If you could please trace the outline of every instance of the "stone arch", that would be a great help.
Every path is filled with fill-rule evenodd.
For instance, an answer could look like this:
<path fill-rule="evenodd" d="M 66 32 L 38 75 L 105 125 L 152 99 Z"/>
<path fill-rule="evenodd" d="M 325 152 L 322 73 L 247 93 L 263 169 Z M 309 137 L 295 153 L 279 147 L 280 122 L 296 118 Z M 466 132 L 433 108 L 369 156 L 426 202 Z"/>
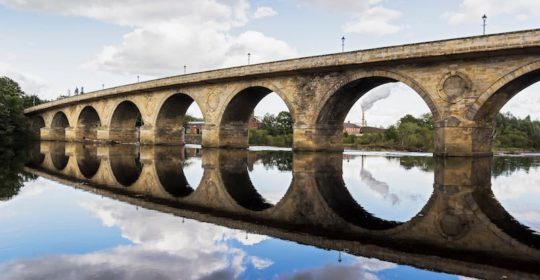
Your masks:
<path fill-rule="evenodd" d="M 184 145 L 184 136 L 185 130 L 183 122 L 188 109 L 193 103 L 200 107 L 194 99 L 190 95 L 183 93 L 174 93 L 163 99 L 157 109 L 157 113 L 153 122 L 155 130 L 155 136 L 154 144 L 171 144 Z"/>
<path fill-rule="evenodd" d="M 51 124 L 51 131 L 52 139 L 64 141 L 66 133 L 66 129 L 70 127 L 69 121 L 65 113 L 61 111 L 59 111 L 54 114 Z"/>
<path fill-rule="evenodd" d="M 79 137 L 84 140 L 87 139 L 97 140 L 97 131 L 100 126 L 101 128 L 101 119 L 98 113 L 95 108 L 89 105 L 84 107 L 81 111 L 78 118 L 77 123 L 77 128 L 80 134 Z"/>
<path fill-rule="evenodd" d="M 40 137 L 40 133 L 41 129 L 42 128 L 46 127 L 44 118 L 41 116 L 32 116 L 30 119 L 30 128 L 33 134 L 38 138 Z"/>
<path fill-rule="evenodd" d="M 424 101 L 433 115 L 435 119 L 439 119 L 440 113 L 433 99 L 423 87 L 414 80 L 404 75 L 395 72 L 387 71 L 375 71 L 368 73 L 355 73 L 343 80 L 333 86 L 323 97 L 317 108 L 321 108 L 316 119 L 316 124 L 320 125 L 337 124 L 342 124 L 346 116 L 356 101 L 372 89 L 384 84 L 396 82 L 401 82 L 414 90 Z"/>
<path fill-rule="evenodd" d="M 413 89 L 423 100 L 432 113 L 435 119 L 440 119 L 440 113 L 438 108 L 432 97 L 422 86 L 412 79 L 399 73 L 387 71 L 372 71 L 346 74 L 322 96 L 321 101 L 315 106 L 316 110 L 312 122 L 312 127 L 300 129 L 295 129 L 295 149 L 322 150 L 333 150 L 338 151 L 343 150 L 343 124 L 348 113 L 357 100 L 374 88 L 384 84 L 396 82 L 401 82 Z"/>
<path fill-rule="evenodd" d="M 219 146 L 224 147 L 245 148 L 249 147 L 248 138 L 248 122 L 255 108 L 260 101 L 269 94 L 273 92 L 275 93 L 283 100 L 294 120 L 295 116 L 294 106 L 289 101 L 281 92 L 270 85 L 254 85 L 242 89 L 231 96 L 225 103 L 226 104 L 219 118 Z"/>
<path fill-rule="evenodd" d="M 466 117 L 471 120 L 478 122 L 486 126 L 491 127 L 496 115 L 508 101 L 521 91 L 531 85 L 539 81 L 540 81 L 540 60 L 538 60 L 515 69 L 499 79 L 495 82 L 485 91 L 481 95 L 469 109 L 466 114 Z"/>
<path fill-rule="evenodd" d="M 109 140 L 124 142 L 129 142 L 131 143 L 140 141 L 140 127 L 144 124 L 144 120 L 140 110 L 136 104 L 128 100 L 124 100 L 117 105 L 114 110 L 111 116 L 109 127 Z"/>

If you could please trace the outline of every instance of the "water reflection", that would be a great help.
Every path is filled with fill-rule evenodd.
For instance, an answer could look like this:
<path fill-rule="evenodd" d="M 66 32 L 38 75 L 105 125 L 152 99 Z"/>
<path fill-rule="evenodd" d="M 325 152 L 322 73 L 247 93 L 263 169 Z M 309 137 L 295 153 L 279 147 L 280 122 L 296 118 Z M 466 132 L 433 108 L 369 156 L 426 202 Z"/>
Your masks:
<path fill-rule="evenodd" d="M 113 149 L 109 149 L 109 162 L 111 166 L 111 170 L 117 182 L 124 186 L 128 187 L 135 183 L 141 174 L 143 166 L 140 158 L 139 147 L 134 145 L 118 145 Z"/>
<path fill-rule="evenodd" d="M 540 196 L 540 157 L 502 157 L 496 159 L 493 170 L 492 191 L 494 196 L 506 210 L 516 219 L 538 235 L 540 232 L 540 204 L 538 203 Z"/>
<path fill-rule="evenodd" d="M 97 146 L 82 146 L 80 152 L 76 154 L 78 167 L 81 172 L 85 178 L 90 179 L 97 173 L 100 166 L 101 162 L 97 155 Z"/>
<path fill-rule="evenodd" d="M 250 152 L 248 156 L 248 167 L 250 179 L 258 193 L 261 193 L 265 200 L 269 203 L 273 205 L 277 204 L 285 195 L 291 184 L 292 180 L 292 153 L 288 151 L 261 151 L 257 152 Z"/>
<path fill-rule="evenodd" d="M 241 230 L 242 237 L 248 231 L 323 248 L 349 252 L 354 255 L 374 258 L 442 271 L 482 278 L 491 278 L 506 274 L 516 278 L 531 277 L 540 272 L 540 240 L 535 233 L 535 197 L 539 177 L 537 161 L 531 159 L 485 158 L 474 159 L 456 158 L 437 160 L 427 157 L 399 157 L 371 156 L 325 153 L 256 152 L 213 149 L 194 150 L 171 147 L 101 146 L 83 148 L 70 145 L 60 148 L 45 144 L 40 148 L 45 157 L 40 165 L 32 164 L 28 171 L 101 195 L 159 211 Z M 86 154 L 91 155 L 89 160 L 101 162 L 87 165 L 97 167 L 94 176 L 87 176 L 82 170 L 76 171 Z M 58 157 L 62 148 L 67 159 L 64 168 L 58 169 L 52 158 Z M 105 223 L 111 223 L 111 218 L 122 211 L 114 210 L 100 216 Z M 256 258 L 252 260 L 252 266 L 269 267 L 268 262 Z M 519 191 L 507 187 L 504 178 L 512 178 Z M 191 173 L 199 174 L 195 184 L 187 181 Z M 135 234 L 133 239 L 144 244 L 150 242 L 139 239 L 145 234 Z M 118 223 L 135 218 L 118 217 Z M 222 266 L 230 268 L 234 262 L 228 261 Z M 242 273 L 241 269 L 231 274 L 233 278 Z M 320 267 L 312 273 L 324 274 Z M 305 269 L 299 276 L 310 275 Z M 329 266 L 328 271 L 336 272 Z"/>
<path fill-rule="evenodd" d="M 346 155 L 343 165 L 344 181 L 353 198 L 368 212 L 377 217 L 387 220 L 401 222 L 409 221 L 418 213 L 427 202 L 433 191 L 433 157 L 391 157 Z"/>
<path fill-rule="evenodd" d="M 199 150 L 193 149 L 186 150 L 182 147 L 157 147 L 157 151 L 155 153 L 155 166 L 158 179 L 165 190 L 171 195 L 175 197 L 185 197 L 191 194 L 196 189 L 200 182 L 200 180 L 190 184 L 184 172 L 184 168 L 188 167 L 189 165 L 196 164 L 201 161 L 192 160 L 196 157 L 200 159 L 200 154 Z"/>

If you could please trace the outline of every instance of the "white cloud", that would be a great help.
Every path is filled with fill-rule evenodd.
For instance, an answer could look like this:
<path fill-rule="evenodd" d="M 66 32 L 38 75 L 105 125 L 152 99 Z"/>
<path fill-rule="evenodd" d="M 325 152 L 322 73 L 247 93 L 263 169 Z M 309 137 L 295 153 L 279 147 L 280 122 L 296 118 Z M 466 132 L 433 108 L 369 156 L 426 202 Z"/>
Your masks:
<path fill-rule="evenodd" d="M 83 65 L 85 69 L 104 71 L 113 73 L 161 76 L 182 73 L 184 64 L 188 66 L 188 72 L 206 70 L 218 67 L 241 65 L 247 62 L 246 53 L 253 52 L 253 62 L 265 62 L 271 60 L 290 58 L 296 56 L 296 52 L 283 41 L 269 37 L 259 32 L 247 31 L 237 35 L 231 34 L 235 27 L 244 26 L 249 20 L 249 2 L 245 0 L 212 0 L 172 1 L 162 0 L 154 1 L 149 6 L 147 1 L 133 0 L 119 2 L 95 1 L 90 5 L 85 1 L 49 1 L 45 3 L 35 0 L 22 1 L 12 0 L 0 0 L 0 2 L 15 8 L 36 10 L 66 15 L 86 17 L 133 28 L 133 30 L 123 36 L 121 44 L 106 46 L 94 58 Z M 259 13 L 269 15 L 269 9 L 263 9 Z"/>
<path fill-rule="evenodd" d="M 253 17 L 257 19 L 259 18 L 270 17 L 277 15 L 277 13 L 273 8 L 265 6 L 260 6 L 262 7 L 258 7 L 254 13 Z"/>
<path fill-rule="evenodd" d="M 223 56 L 226 58 L 221 66 L 228 66 L 242 65 L 247 63 L 247 53 L 251 53 L 251 63 L 259 63 L 288 58 L 296 56 L 296 51 L 288 46 L 285 42 L 265 35 L 256 31 L 247 31 L 232 39 L 229 43 L 227 50 Z"/>
<path fill-rule="evenodd" d="M 266 259 L 264 259 L 257 257 L 254 256 L 250 258 L 250 259 L 252 263 L 255 268 L 261 270 L 270 267 L 273 263 L 273 261 Z"/>
<path fill-rule="evenodd" d="M 359 13 L 354 17 L 355 19 L 345 24 L 344 31 L 348 33 L 358 33 L 374 35 L 387 35 L 396 33 L 404 28 L 403 26 L 394 24 L 393 21 L 397 19 L 401 16 L 401 12 L 395 10 L 384 8 L 380 6 L 376 6 L 365 11 Z"/>
<path fill-rule="evenodd" d="M 10 65 L 5 63 L 0 63 L 0 76 L 5 76 L 10 78 L 18 83 L 23 91 L 28 94 L 38 94 L 47 91 L 47 86 L 44 80 L 40 77 L 26 73 L 27 74 L 23 74 Z M 49 96 L 45 98 L 50 98 Z"/>
<path fill-rule="evenodd" d="M 450 24 L 455 25 L 470 22 L 479 22 L 483 14 L 487 14 L 488 18 L 504 14 L 518 14 L 515 19 L 523 20 L 528 15 L 540 16 L 540 1 L 520 0 L 509 1 L 501 0 L 463 0 L 459 6 L 459 10 L 444 13 L 443 16 Z"/>
<path fill-rule="evenodd" d="M 382 1 L 379 0 L 360 1 L 356 0 L 340 0 L 336 1 L 316 0 L 312 1 L 304 0 L 296 0 L 300 3 L 332 11 L 352 14 L 352 20 L 346 22 L 342 30 L 347 33 L 358 33 L 372 35 L 384 35 L 393 34 L 403 29 L 405 27 L 392 22 L 401 17 L 401 12 L 391 9 L 386 8 L 380 5 L 374 6 L 374 5 Z"/>
<path fill-rule="evenodd" d="M 375 259 L 372 259 L 360 257 L 356 257 L 351 264 L 343 265 L 328 265 L 321 267 L 299 271 L 291 275 L 284 275 L 278 278 L 281 279 L 335 279 L 363 279 L 374 280 L 379 278 L 375 273 L 383 270 L 392 269 L 398 266 L 395 264 L 386 262 Z"/>
<path fill-rule="evenodd" d="M 523 90 L 516 95 L 504 105 L 500 112 L 509 112 L 516 116 L 523 117 L 530 115 L 531 118 L 536 120 L 540 118 L 540 114 L 538 114 L 538 109 L 540 106 L 540 95 L 538 94 L 540 91 L 540 81 Z"/>
<path fill-rule="evenodd" d="M 232 239 L 242 239 L 245 235 L 237 235 L 238 231 L 219 226 L 187 219 L 181 222 L 180 218 L 108 199 L 94 199 L 81 202 L 81 206 L 95 215 L 104 225 L 117 227 L 125 239 L 130 240 L 132 244 L 119 246 L 113 248 L 81 255 L 62 255 L 16 260 L 0 265 L 3 279 L 177 279 L 181 277 L 187 279 L 237 279 L 245 269 L 245 265 L 249 262 L 259 269 L 267 268 L 274 263 L 270 260 L 249 256 L 243 251 L 229 246 L 226 241 Z M 265 240 L 254 235 L 252 239 Z"/>
<path fill-rule="evenodd" d="M 333 11 L 342 12 L 342 11 L 349 12 L 354 12 L 363 11 L 369 8 L 370 5 L 375 4 L 382 0 L 370 0 L 366 1 L 350 0 L 336 0 L 332 1 L 324 0 L 296 0 L 300 3 L 309 6 L 311 6 L 325 9 L 329 9 Z"/>

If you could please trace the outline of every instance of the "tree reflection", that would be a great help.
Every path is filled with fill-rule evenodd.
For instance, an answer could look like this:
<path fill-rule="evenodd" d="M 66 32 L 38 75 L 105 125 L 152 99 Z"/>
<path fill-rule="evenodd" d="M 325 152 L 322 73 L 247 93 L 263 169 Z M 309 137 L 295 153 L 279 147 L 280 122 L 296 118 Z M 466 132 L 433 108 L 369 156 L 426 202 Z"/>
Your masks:
<path fill-rule="evenodd" d="M 519 157 L 495 157 L 493 163 L 492 172 L 492 176 L 495 178 L 502 176 L 506 177 L 518 171 L 522 170 L 528 173 L 531 168 L 535 168 L 540 166 L 540 157 Z"/>
<path fill-rule="evenodd" d="M 23 187 L 24 183 L 36 179 L 36 175 L 25 172 L 24 169 L 25 163 L 28 162 L 31 157 L 31 150 L 26 147 L 15 149 L 0 147 L 0 200 L 5 201 L 9 200 L 19 193 L 19 190 Z"/>
<path fill-rule="evenodd" d="M 292 171 L 293 156 L 290 151 L 258 151 L 257 154 L 257 159 L 260 159 L 266 170 L 276 167 L 280 171 Z"/>
<path fill-rule="evenodd" d="M 406 169 L 407 170 L 409 170 L 416 167 L 417 168 L 425 172 L 433 172 L 435 169 L 435 161 L 433 157 L 417 157 L 403 156 L 405 157 L 388 158 L 391 159 L 395 159 L 399 161 L 400 165 Z"/>

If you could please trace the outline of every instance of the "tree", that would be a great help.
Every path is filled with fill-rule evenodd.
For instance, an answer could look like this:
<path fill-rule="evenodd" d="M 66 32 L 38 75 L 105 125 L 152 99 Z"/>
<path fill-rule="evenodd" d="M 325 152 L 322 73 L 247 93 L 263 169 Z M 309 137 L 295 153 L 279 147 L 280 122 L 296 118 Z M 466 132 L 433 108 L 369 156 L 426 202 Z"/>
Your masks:
<path fill-rule="evenodd" d="M 276 135 L 276 119 L 274 115 L 272 114 L 267 113 L 263 118 L 261 125 L 261 129 L 264 130 L 266 130 L 268 134 L 272 135 Z"/>
<path fill-rule="evenodd" d="M 27 139 L 30 134 L 27 120 L 23 113 L 24 107 L 24 101 L 25 95 L 18 84 L 14 81 L 7 77 L 0 77 L 0 145 L 5 146 L 9 146 L 20 143 L 22 141 L 14 141 L 17 139 Z"/>
<path fill-rule="evenodd" d="M 286 111 L 283 111 L 279 113 L 275 119 L 275 127 L 276 125 L 277 134 L 282 134 L 280 135 L 288 134 L 292 134 L 293 132 L 293 121 L 292 117 L 290 113 Z"/>
<path fill-rule="evenodd" d="M 40 104 L 45 103 L 46 101 L 41 99 L 36 95 L 24 95 L 22 96 L 23 102 L 23 107 L 26 108 L 39 105 Z"/>

